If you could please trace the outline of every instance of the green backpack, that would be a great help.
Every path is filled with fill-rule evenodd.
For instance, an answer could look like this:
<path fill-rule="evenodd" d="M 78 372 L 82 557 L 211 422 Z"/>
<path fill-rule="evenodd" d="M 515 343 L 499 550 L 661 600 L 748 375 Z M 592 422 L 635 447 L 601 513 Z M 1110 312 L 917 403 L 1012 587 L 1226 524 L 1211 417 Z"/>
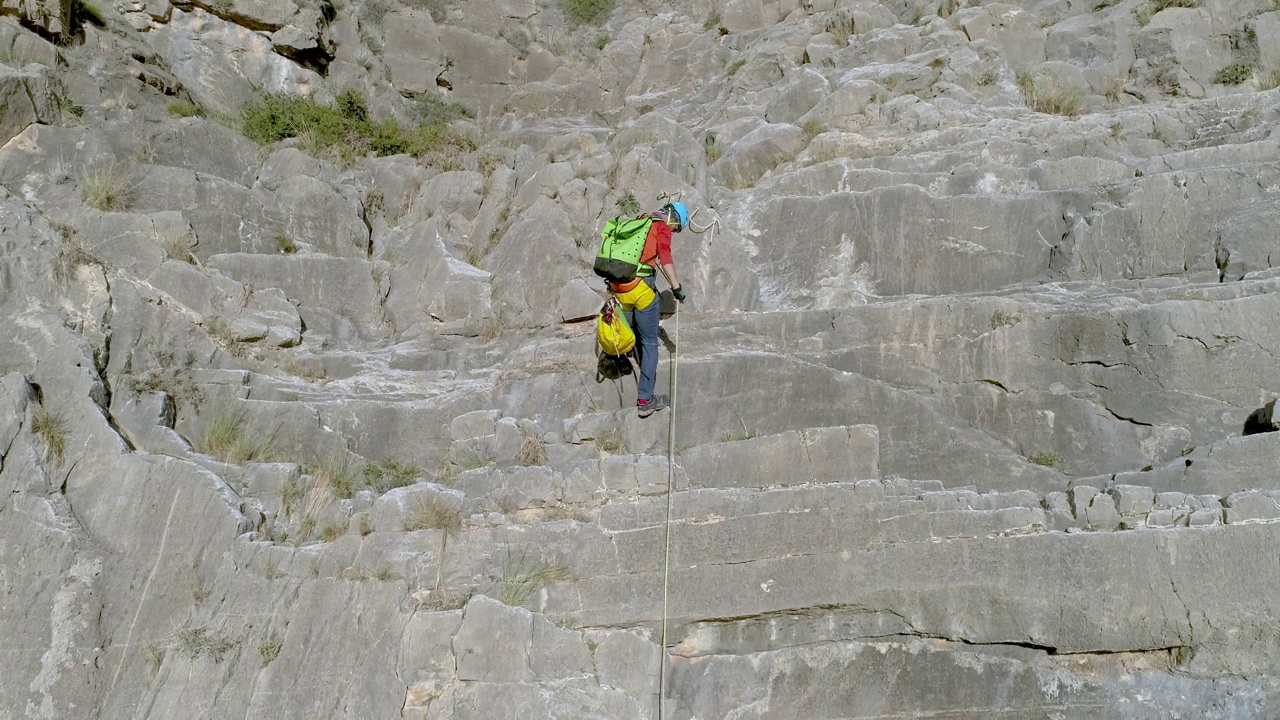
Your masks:
<path fill-rule="evenodd" d="M 653 258 L 642 258 L 649 229 L 655 219 L 648 217 L 644 217 L 626 220 L 618 216 L 607 221 L 602 232 L 602 241 L 594 265 L 594 272 L 612 283 L 626 283 L 636 278 L 642 267 L 649 267 L 645 261 Z"/>

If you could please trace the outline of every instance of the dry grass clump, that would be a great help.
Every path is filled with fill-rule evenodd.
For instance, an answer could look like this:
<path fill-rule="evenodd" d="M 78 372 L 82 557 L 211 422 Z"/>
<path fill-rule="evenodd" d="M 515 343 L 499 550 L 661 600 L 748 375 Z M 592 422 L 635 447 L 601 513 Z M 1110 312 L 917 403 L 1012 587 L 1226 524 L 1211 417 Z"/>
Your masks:
<path fill-rule="evenodd" d="M 136 183 L 132 166 L 122 162 L 114 162 L 86 172 L 81 178 L 82 197 L 86 204 L 99 210 L 111 212 L 127 210 L 133 201 Z"/>
<path fill-rule="evenodd" d="M 60 414 L 49 410 L 47 406 L 41 405 L 36 409 L 32 422 L 32 432 L 41 439 L 43 447 L 42 458 L 44 462 L 50 462 L 59 466 L 64 462 L 65 458 L 69 433 L 69 422 Z"/>
<path fill-rule="evenodd" d="M 416 479 L 425 475 L 424 469 L 415 464 L 401 461 L 391 458 L 386 458 L 376 463 L 370 463 L 364 467 L 361 474 L 365 484 L 370 490 L 382 494 L 396 488 L 403 487 L 413 484 Z"/>
<path fill-rule="evenodd" d="M 157 243 L 165 253 L 167 258 L 190 264 L 197 265 L 198 261 L 193 252 L 195 244 L 193 240 L 188 234 L 174 237 L 157 238 Z"/>
<path fill-rule="evenodd" d="M 1029 71 L 1019 71 L 1016 75 L 1018 83 L 1027 107 L 1036 112 L 1072 116 L 1079 114 L 1081 100 L 1078 93 L 1060 89 L 1055 81 L 1035 78 Z"/>
<path fill-rule="evenodd" d="M 174 631 L 169 646 L 189 659 L 197 659 L 203 657 L 211 659 L 216 663 L 220 663 L 229 652 L 239 645 L 239 641 L 221 629 L 211 627 L 207 626 L 187 626 Z"/>
<path fill-rule="evenodd" d="M 223 407 L 215 413 L 206 424 L 197 444 L 198 451 L 230 464 L 239 464 L 247 462 L 268 462 L 274 456 L 277 431 L 265 433 L 252 431 L 245 426 L 246 412 Z"/>
<path fill-rule="evenodd" d="M 532 433 L 526 432 L 523 437 L 521 444 L 514 458 L 515 464 L 525 466 L 545 465 L 547 461 L 547 455 L 545 443 L 541 438 Z"/>
<path fill-rule="evenodd" d="M 409 531 L 428 529 L 436 529 L 444 531 L 448 535 L 455 535 L 460 531 L 462 524 L 462 516 L 460 510 L 444 500 L 438 495 L 430 493 L 418 493 L 414 498 L 404 522 L 404 530 Z"/>
<path fill-rule="evenodd" d="M 535 592 L 550 583 L 563 579 L 567 574 L 567 567 L 546 561 L 526 547 L 516 554 L 509 545 L 504 551 L 500 569 L 500 576 L 495 584 L 496 598 L 505 604 L 513 606 L 523 605 Z"/>
<path fill-rule="evenodd" d="M 53 280 L 58 286 L 67 286 L 75 277 L 76 273 L 80 267 L 93 264 L 101 264 L 101 262 L 75 229 L 66 225 L 54 224 L 53 228 L 58 234 L 58 240 L 50 272 Z"/>

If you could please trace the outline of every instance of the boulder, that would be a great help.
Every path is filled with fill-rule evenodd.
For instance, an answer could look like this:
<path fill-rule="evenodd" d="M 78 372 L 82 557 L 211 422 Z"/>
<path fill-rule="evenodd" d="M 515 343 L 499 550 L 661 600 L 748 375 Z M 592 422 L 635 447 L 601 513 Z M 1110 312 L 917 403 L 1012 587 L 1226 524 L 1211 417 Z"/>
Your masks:
<path fill-rule="evenodd" d="M 435 23 L 426 8 L 406 8 L 389 13 L 384 20 L 385 43 L 383 57 L 389 71 L 391 84 L 401 93 L 424 93 L 437 91 L 437 77 L 446 70 L 446 62 L 451 59 L 442 43 Z"/>
<path fill-rule="evenodd" d="M 804 131 L 792 125 L 765 124 L 759 127 L 735 142 L 726 149 L 723 156 L 712 167 L 712 173 L 722 182 L 731 187 L 739 189 L 750 187 L 780 164 L 793 158 L 807 145 L 807 138 Z"/>
<path fill-rule="evenodd" d="M 55 123 L 60 116 L 57 95 L 59 86 L 50 68 L 33 64 L 21 69 L 15 69 L 0 63 L 0 144 L 4 143 L 35 123 Z"/>
<path fill-rule="evenodd" d="M 281 220 L 277 232 L 282 238 L 275 238 L 280 246 L 275 251 L 293 246 L 306 247 L 336 257 L 367 258 L 371 251 L 370 230 L 363 220 L 363 208 L 357 199 L 316 178 L 304 175 L 294 175 L 282 181 L 274 194 L 273 216 Z"/>
<path fill-rule="evenodd" d="M 180 211 L 190 221 L 196 240 L 193 250 L 198 257 L 206 260 L 218 253 L 241 252 L 268 254 L 281 252 L 281 222 L 271 211 L 277 200 L 264 190 L 251 190 L 237 183 L 218 177 L 175 167 L 149 165 L 133 167 L 134 188 L 131 209 L 137 212 Z"/>
<path fill-rule="evenodd" d="M 73 1 L 69 0 L 3 0 L 0 4 L 0 15 L 16 14 L 22 21 L 53 36 L 67 36 L 73 31 L 72 22 Z"/>
<path fill-rule="evenodd" d="M 200 106 L 212 112 L 236 113 L 244 103 L 257 99 L 262 91 L 300 95 L 319 94 L 325 86 L 320 75 L 276 53 L 269 38 L 229 22 L 198 8 L 189 10 L 175 9 L 169 22 L 151 31 L 152 45 L 184 87 Z"/>

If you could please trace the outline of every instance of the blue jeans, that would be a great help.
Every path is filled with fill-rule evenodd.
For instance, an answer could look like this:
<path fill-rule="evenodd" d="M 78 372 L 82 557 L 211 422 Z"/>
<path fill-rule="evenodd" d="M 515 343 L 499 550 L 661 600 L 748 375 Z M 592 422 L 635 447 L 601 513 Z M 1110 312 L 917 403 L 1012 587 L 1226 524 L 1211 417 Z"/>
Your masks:
<path fill-rule="evenodd" d="M 639 366 L 639 373 L 637 399 L 647 401 L 653 398 L 658 362 L 661 303 L 659 299 L 655 297 L 654 301 L 644 310 L 634 310 L 626 313 L 627 319 L 637 338 L 635 350 Z M 653 276 L 642 279 L 657 292 L 655 280 Z"/>

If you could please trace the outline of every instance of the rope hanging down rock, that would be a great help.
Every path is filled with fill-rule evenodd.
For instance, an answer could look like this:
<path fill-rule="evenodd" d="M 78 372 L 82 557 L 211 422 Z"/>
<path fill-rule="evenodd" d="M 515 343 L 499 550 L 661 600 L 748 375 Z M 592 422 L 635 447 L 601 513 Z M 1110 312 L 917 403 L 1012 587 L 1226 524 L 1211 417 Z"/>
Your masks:
<path fill-rule="evenodd" d="M 658 720 L 663 720 L 665 714 L 667 642 L 671 535 L 671 523 L 675 474 L 674 456 L 678 383 L 678 359 L 681 347 L 680 334 L 680 313 L 677 309 L 675 316 L 675 349 L 672 354 L 671 373 L 670 413 L 667 442 L 668 471 L 666 516 L 664 526 L 664 570 L 662 620 L 659 675 Z M 708 240 L 709 244 L 714 238 L 714 230 L 718 225 L 718 220 L 708 226 L 712 233 Z"/>

